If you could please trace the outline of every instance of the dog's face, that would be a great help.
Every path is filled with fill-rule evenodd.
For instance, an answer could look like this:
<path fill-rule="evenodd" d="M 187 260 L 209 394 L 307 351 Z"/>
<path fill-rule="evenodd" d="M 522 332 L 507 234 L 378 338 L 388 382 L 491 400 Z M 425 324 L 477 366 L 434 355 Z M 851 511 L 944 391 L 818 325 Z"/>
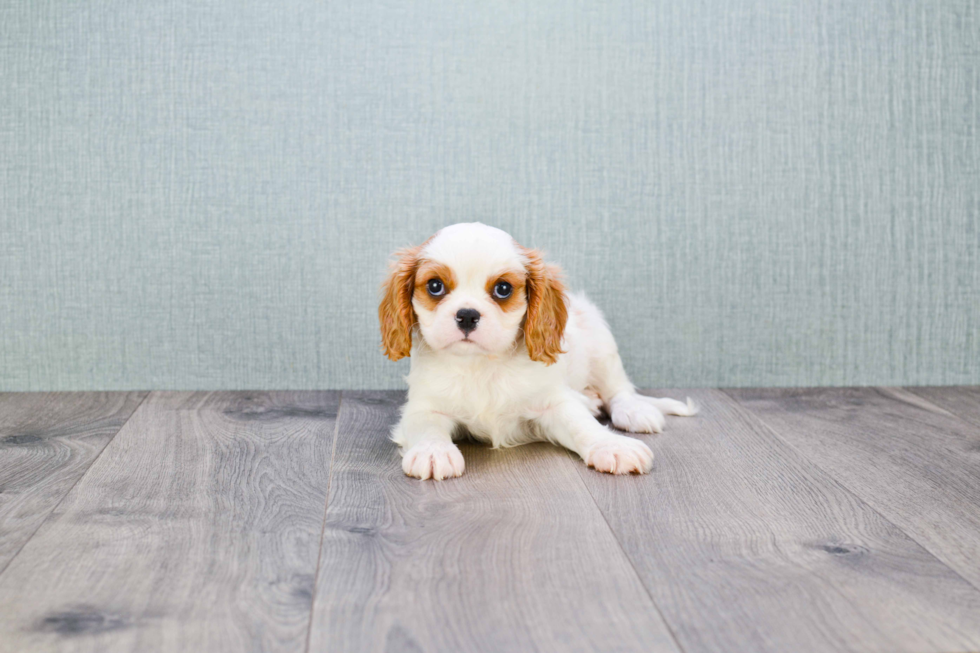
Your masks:
<path fill-rule="evenodd" d="M 465 356 L 487 356 L 511 351 L 523 340 L 531 359 L 551 364 L 561 352 L 561 340 L 567 317 L 566 302 L 558 268 L 543 263 L 539 253 L 522 247 L 503 231 L 476 222 L 445 227 L 422 245 L 398 252 L 385 284 L 379 311 L 384 351 L 392 361 L 410 355 L 414 327 L 430 349 Z"/>

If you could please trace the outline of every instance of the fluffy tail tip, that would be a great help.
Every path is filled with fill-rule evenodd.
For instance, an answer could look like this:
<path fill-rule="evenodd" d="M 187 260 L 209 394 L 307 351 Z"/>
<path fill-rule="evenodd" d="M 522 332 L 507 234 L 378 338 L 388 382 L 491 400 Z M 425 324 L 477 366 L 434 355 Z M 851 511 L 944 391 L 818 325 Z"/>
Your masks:
<path fill-rule="evenodd" d="M 688 397 L 686 399 L 687 409 L 686 416 L 692 416 L 696 415 L 700 411 L 700 407 L 696 404 L 692 398 Z"/>

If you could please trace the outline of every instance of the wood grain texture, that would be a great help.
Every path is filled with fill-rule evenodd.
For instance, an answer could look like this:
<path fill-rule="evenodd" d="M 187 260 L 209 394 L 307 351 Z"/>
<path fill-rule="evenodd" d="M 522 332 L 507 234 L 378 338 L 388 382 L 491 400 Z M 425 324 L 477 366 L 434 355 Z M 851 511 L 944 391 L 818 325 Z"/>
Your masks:
<path fill-rule="evenodd" d="M 81 393 L 0 393 L 0 575 L 25 543 L 49 515 L 52 510 L 84 473 L 145 397 L 145 392 L 107 393 L 85 392 Z"/>
<path fill-rule="evenodd" d="M 339 394 L 331 392 L 274 392 L 266 393 L 152 393 L 0 578 L 0 651 L 65 651 L 302 651 L 305 645 L 329 474 L 329 463 Z"/>
<path fill-rule="evenodd" d="M 980 387 L 974 386 L 948 386 L 946 387 L 910 387 L 904 389 L 923 398 L 980 428 Z"/>
<path fill-rule="evenodd" d="M 980 589 L 980 429 L 918 396 L 897 388 L 829 388 L 825 389 L 741 389 L 728 392 L 778 433 L 779 437 L 831 475 Z"/>
<path fill-rule="evenodd" d="M 578 464 L 563 451 L 546 444 L 494 451 L 476 444 L 462 446 L 467 468 L 463 478 L 440 482 L 425 482 L 403 476 L 395 447 L 387 439 L 405 393 L 344 393 L 311 633 L 311 651 L 558 651 L 677 651 L 659 615 L 575 472 Z"/>
<path fill-rule="evenodd" d="M 583 479 L 685 651 L 946 651 L 980 649 L 980 592 L 777 437 L 723 393 L 709 389 L 688 392 L 703 408 L 696 418 L 670 418 L 664 435 L 646 439 L 658 455 L 650 476 L 627 478 L 608 477 L 579 466 Z M 656 391 L 656 396 L 685 394 L 678 391 Z"/>

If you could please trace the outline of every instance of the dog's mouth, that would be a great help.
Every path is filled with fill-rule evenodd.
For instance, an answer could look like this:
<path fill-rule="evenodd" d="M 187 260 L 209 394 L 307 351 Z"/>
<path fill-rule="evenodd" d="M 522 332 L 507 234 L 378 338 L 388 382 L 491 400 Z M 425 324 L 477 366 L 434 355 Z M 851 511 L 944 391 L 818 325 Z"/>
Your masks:
<path fill-rule="evenodd" d="M 476 341 L 469 338 L 470 337 L 465 337 L 461 339 L 454 342 L 453 346 L 459 345 L 475 347 L 481 349 L 486 349 L 483 345 Z"/>

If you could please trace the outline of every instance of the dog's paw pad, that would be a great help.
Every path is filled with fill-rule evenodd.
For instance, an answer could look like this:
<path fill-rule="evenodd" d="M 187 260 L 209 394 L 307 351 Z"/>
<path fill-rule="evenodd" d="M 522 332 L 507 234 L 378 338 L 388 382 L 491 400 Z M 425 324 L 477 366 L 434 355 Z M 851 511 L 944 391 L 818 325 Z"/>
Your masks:
<path fill-rule="evenodd" d="M 648 446 L 640 441 L 622 436 L 613 439 L 600 442 L 589 449 L 585 457 L 585 462 L 598 471 L 614 474 L 645 474 L 651 470 L 654 456 Z"/>
<path fill-rule="evenodd" d="M 402 469 L 406 475 L 424 480 L 428 479 L 441 480 L 447 478 L 457 477 L 463 474 L 465 467 L 464 459 L 458 448 L 453 443 L 439 440 L 427 440 L 415 445 L 404 453 Z"/>
<path fill-rule="evenodd" d="M 613 424 L 616 428 L 625 431 L 637 433 L 662 433 L 666 421 L 662 412 L 655 406 L 637 395 L 630 394 L 628 395 L 619 395 L 612 400 L 610 407 L 610 417 Z"/>

